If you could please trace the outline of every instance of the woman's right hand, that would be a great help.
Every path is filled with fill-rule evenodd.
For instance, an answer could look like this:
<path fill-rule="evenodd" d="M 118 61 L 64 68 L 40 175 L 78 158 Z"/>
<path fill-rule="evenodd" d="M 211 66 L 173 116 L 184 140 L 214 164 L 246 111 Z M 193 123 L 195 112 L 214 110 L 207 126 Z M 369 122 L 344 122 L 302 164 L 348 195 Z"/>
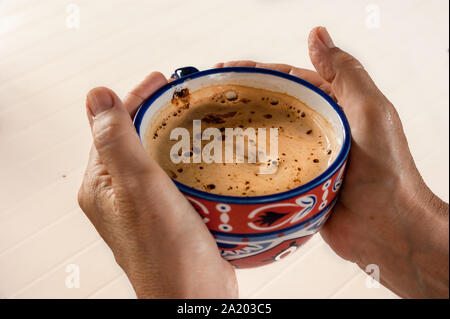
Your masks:
<path fill-rule="evenodd" d="M 379 266 L 381 283 L 400 296 L 420 298 L 433 297 L 449 298 L 449 206 L 435 196 L 425 184 L 416 167 L 410 152 L 400 119 L 394 107 L 376 86 L 361 64 L 352 56 L 336 47 L 325 28 L 317 26 L 309 35 L 309 51 L 311 60 L 317 72 L 279 64 L 266 64 L 249 61 L 238 61 L 219 64 L 215 67 L 247 66 L 273 69 L 300 77 L 316 85 L 332 96 L 344 110 L 350 124 L 352 133 L 352 147 L 345 180 L 339 200 L 330 219 L 323 227 L 321 233 L 324 239 L 339 256 L 356 263 L 364 270 L 370 263 Z"/>

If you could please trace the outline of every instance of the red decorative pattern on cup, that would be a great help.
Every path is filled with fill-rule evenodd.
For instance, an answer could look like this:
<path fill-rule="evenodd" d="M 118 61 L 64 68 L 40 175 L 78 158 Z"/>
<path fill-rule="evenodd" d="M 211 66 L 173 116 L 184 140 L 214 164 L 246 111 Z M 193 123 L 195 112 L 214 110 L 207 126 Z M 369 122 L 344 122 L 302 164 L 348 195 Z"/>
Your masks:
<path fill-rule="evenodd" d="M 212 231 L 224 258 L 229 260 L 236 268 L 246 268 L 264 265 L 281 259 L 287 256 L 309 240 L 320 228 L 329 216 L 338 194 L 345 173 L 346 161 L 332 177 L 316 187 L 306 192 L 285 200 L 259 204 L 239 204 L 221 203 L 185 194 L 187 198 L 202 217 L 208 228 Z"/>
<path fill-rule="evenodd" d="M 322 184 L 304 194 L 286 200 L 260 204 L 235 204 L 219 203 L 189 195 L 185 195 L 197 211 L 203 218 L 209 229 L 213 231 L 234 234 L 258 234 L 269 232 L 277 231 L 281 229 L 294 226 L 314 216 L 328 206 L 336 197 L 342 179 L 344 166 L 334 174 L 334 176 Z"/>
<path fill-rule="evenodd" d="M 286 257 L 291 255 L 293 253 L 310 239 L 313 235 L 309 235 L 292 240 L 283 242 L 279 245 L 273 248 L 255 255 L 248 257 L 229 261 L 234 265 L 237 269 L 247 268 L 252 268 L 269 264 L 280 260 Z"/>

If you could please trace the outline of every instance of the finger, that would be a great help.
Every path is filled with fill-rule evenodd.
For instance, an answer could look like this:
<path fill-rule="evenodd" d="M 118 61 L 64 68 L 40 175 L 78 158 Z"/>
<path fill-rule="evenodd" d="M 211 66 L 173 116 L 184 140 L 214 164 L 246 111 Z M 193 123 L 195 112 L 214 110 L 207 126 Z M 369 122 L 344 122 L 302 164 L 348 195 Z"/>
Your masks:
<path fill-rule="evenodd" d="M 307 78 L 313 82 L 320 84 L 324 81 L 317 72 L 301 68 L 294 67 L 290 65 L 284 64 L 266 63 L 262 63 L 251 61 L 231 61 L 225 63 L 215 64 L 218 65 L 222 65 L 222 67 L 253 67 L 269 69 L 293 75 L 304 78 Z"/>
<path fill-rule="evenodd" d="M 322 78 L 331 83 L 331 88 L 340 104 L 344 107 L 350 107 L 361 102 L 367 101 L 369 97 L 374 98 L 378 97 L 382 98 L 384 97 L 372 80 L 359 61 L 349 54 L 336 47 L 327 31 L 324 27 L 316 27 L 311 32 L 308 40 L 310 57 L 314 66 Z"/>
<path fill-rule="evenodd" d="M 254 67 L 275 70 L 281 72 L 290 74 L 305 80 L 318 87 L 324 91 L 328 94 L 331 94 L 331 85 L 326 81 L 316 72 L 311 70 L 300 68 L 294 67 L 290 65 L 284 64 L 266 63 L 262 63 L 251 61 L 231 61 L 229 62 L 216 64 L 216 66 L 223 67 Z"/>
<path fill-rule="evenodd" d="M 138 175 L 144 171 L 151 168 L 151 162 L 140 142 L 139 138 L 134 127 L 130 116 L 124 105 L 114 92 L 104 87 L 100 87 L 92 90 L 88 93 L 87 100 L 88 117 L 90 118 L 91 128 L 94 140 L 94 144 L 100 159 L 112 177 L 125 177 Z"/>
<path fill-rule="evenodd" d="M 137 110 L 144 101 L 151 95 L 156 91 L 163 86 L 168 83 L 167 79 L 165 77 L 162 73 L 158 72 L 152 72 L 139 84 L 131 91 L 128 93 L 123 102 L 131 117 L 135 117 L 134 116 Z"/>
<path fill-rule="evenodd" d="M 320 88 L 326 92 L 326 93 L 331 94 L 331 85 L 320 76 L 317 72 L 310 70 L 302 68 L 295 67 L 285 64 L 256 63 L 256 67 L 261 68 L 276 70 L 282 72 L 287 73 L 300 78 Z"/>
<path fill-rule="evenodd" d="M 222 67 L 256 67 L 256 62 L 248 60 L 241 60 L 239 61 L 229 61 L 224 63 L 220 63 L 222 64 Z"/>

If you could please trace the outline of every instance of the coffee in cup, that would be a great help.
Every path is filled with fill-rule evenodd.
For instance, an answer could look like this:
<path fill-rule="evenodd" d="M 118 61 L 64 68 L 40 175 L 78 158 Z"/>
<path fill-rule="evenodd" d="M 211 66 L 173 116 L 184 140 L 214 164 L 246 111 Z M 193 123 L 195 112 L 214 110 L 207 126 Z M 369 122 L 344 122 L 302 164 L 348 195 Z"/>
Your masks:
<path fill-rule="evenodd" d="M 212 85 L 190 93 L 187 88 L 176 91 L 169 105 L 155 115 L 145 134 L 147 152 L 165 171 L 174 180 L 198 190 L 221 195 L 243 197 L 263 196 L 291 190 L 309 182 L 325 171 L 335 159 L 339 147 L 332 127 L 325 118 L 297 98 L 278 92 L 238 85 Z M 176 147 L 181 138 L 173 138 L 173 131 L 180 128 L 189 133 L 190 142 L 187 148 Z M 204 151 L 208 144 L 215 138 L 221 141 L 221 149 L 215 149 L 220 153 L 217 161 L 211 162 L 211 150 Z M 276 130 L 277 143 L 276 150 L 271 149 L 271 133 Z M 232 143 L 233 154 L 227 158 L 226 144 Z M 209 129 L 217 134 L 204 139 L 204 134 Z M 238 140 L 245 142 L 239 146 Z M 197 137 L 197 146 L 193 141 Z"/>

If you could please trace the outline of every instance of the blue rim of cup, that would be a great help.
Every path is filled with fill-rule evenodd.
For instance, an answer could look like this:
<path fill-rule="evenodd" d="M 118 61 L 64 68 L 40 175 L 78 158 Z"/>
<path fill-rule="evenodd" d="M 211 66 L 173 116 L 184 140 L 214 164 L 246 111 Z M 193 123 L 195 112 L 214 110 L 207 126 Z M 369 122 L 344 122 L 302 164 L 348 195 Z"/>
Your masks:
<path fill-rule="evenodd" d="M 351 140 L 351 133 L 347 118 L 341 108 L 332 98 L 319 88 L 312 84 L 302 79 L 286 73 L 268 69 L 245 67 L 228 67 L 205 70 L 197 72 L 170 82 L 159 89 L 148 98 L 139 108 L 134 119 L 134 125 L 137 131 L 138 136 L 142 140 L 140 133 L 140 128 L 143 117 L 152 104 L 163 94 L 170 89 L 192 79 L 214 74 L 234 72 L 241 73 L 256 73 L 272 75 L 293 81 L 315 92 L 325 99 L 332 107 L 339 116 L 344 132 L 343 144 L 338 156 L 328 168 L 320 175 L 311 181 L 296 188 L 283 192 L 263 196 L 247 197 L 225 196 L 206 192 L 190 187 L 172 179 L 181 192 L 188 195 L 215 202 L 222 203 L 240 204 L 245 205 L 277 202 L 298 196 L 311 190 L 324 183 L 336 173 L 341 168 L 348 156 L 350 150 Z"/>

